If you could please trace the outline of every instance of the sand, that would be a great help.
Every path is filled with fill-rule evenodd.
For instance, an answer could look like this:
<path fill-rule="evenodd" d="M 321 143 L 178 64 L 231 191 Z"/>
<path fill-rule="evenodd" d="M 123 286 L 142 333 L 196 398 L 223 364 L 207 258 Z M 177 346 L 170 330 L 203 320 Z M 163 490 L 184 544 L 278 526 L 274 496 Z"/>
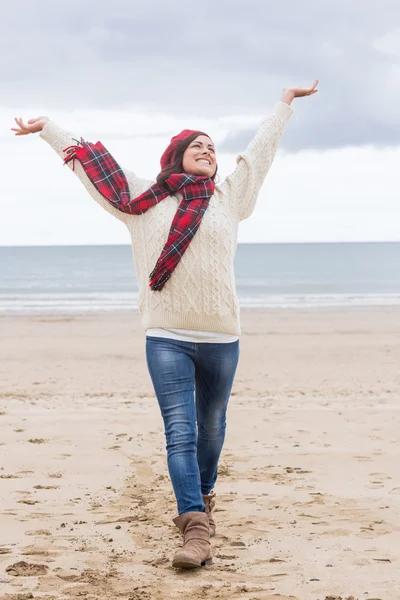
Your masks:
<path fill-rule="evenodd" d="M 244 311 L 240 364 L 229 409 L 227 436 L 217 484 L 217 536 L 213 539 L 214 565 L 191 572 L 175 572 L 169 564 L 173 552 L 181 543 L 173 523 L 175 504 L 167 473 L 162 424 L 145 365 L 143 333 L 136 314 L 65 317 L 49 316 L 4 317 L 0 319 L 0 599 L 63 598 L 142 600 L 186 599 L 283 600 L 324 600 L 331 598 L 398 600 L 400 596 L 400 309 L 381 310 L 293 311 Z"/>

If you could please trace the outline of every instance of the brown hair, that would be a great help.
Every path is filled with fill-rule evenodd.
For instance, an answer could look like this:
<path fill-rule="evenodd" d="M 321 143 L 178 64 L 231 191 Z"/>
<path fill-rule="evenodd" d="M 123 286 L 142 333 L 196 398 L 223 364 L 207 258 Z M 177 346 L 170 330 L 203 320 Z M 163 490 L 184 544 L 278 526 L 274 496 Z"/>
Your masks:
<path fill-rule="evenodd" d="M 158 175 L 156 179 L 158 185 L 163 186 L 165 182 L 170 175 L 184 172 L 183 165 L 183 156 L 186 150 L 191 143 L 200 135 L 203 135 L 199 132 L 196 132 L 181 140 L 176 143 L 173 162 L 166 166 Z M 216 166 L 216 170 L 214 174 L 211 178 L 214 182 L 217 174 L 218 166 Z"/>

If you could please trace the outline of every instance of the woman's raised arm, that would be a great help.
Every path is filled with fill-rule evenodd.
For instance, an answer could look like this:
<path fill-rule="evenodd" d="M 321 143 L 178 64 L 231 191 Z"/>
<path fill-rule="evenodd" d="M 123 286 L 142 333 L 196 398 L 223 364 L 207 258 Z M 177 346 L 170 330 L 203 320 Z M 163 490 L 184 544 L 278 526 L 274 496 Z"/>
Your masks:
<path fill-rule="evenodd" d="M 40 133 L 40 137 L 49 143 L 49 144 L 61 158 L 65 159 L 65 149 L 77 144 L 79 140 L 76 136 L 60 127 L 46 116 L 40 116 L 29 120 L 25 123 L 21 118 L 14 118 L 17 126 L 12 128 L 16 136 L 22 136 L 35 133 Z M 96 202 L 118 219 L 126 223 L 130 219 L 134 217 L 117 209 L 103 197 L 91 182 L 87 176 L 79 161 L 72 161 L 67 164 L 74 172 L 82 182 L 87 190 Z M 129 191 L 131 198 L 137 197 L 144 191 L 149 188 L 152 182 L 139 178 L 131 171 L 123 169 L 126 178 L 129 186 Z"/>
<path fill-rule="evenodd" d="M 254 209 L 260 189 L 271 166 L 274 158 L 286 123 L 291 116 L 293 111 L 290 105 L 294 98 L 309 96 L 317 92 L 318 80 L 309 88 L 288 88 L 284 90 L 280 101 L 276 104 L 272 113 L 261 125 L 255 136 L 243 153 L 238 156 L 236 168 L 219 187 L 222 192 L 228 194 L 238 215 L 239 220 L 243 220 L 249 217 Z"/>

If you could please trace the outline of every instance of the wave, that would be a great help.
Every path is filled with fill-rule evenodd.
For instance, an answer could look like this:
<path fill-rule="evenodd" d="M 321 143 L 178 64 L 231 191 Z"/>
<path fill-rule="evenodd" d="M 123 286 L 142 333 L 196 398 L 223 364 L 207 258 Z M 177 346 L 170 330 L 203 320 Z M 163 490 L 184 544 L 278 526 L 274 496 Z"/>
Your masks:
<path fill-rule="evenodd" d="M 67 293 L 5 294 L 0 294 L 0 315 L 33 314 L 74 314 L 97 313 L 124 311 L 137 311 L 138 294 L 130 292 L 102 293 Z M 346 307 L 384 307 L 400 305 L 400 293 L 340 294 L 278 294 L 252 295 L 244 293 L 239 295 L 239 301 L 242 308 L 323 308 Z"/>

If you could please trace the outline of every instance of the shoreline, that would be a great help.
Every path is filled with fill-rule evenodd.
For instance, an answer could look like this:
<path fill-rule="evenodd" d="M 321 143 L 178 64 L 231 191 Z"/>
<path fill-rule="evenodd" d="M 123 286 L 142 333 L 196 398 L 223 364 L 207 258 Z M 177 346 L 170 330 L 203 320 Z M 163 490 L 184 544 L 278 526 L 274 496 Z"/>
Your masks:
<path fill-rule="evenodd" d="M 400 303 L 391 305 L 346 305 L 312 306 L 275 306 L 271 307 L 267 306 L 246 306 L 240 307 L 240 315 L 247 317 L 253 313 L 258 312 L 263 314 L 288 313 L 324 313 L 328 312 L 332 313 L 355 312 L 381 312 L 385 311 L 400 312 Z M 98 316 L 102 318 L 107 317 L 115 318 L 129 316 L 136 318 L 140 318 L 139 311 L 136 307 L 131 309 L 121 309 L 78 311 L 55 311 L 49 310 L 26 312 L 0 312 L 0 319 L 9 319 L 45 317 L 89 318 Z"/>

